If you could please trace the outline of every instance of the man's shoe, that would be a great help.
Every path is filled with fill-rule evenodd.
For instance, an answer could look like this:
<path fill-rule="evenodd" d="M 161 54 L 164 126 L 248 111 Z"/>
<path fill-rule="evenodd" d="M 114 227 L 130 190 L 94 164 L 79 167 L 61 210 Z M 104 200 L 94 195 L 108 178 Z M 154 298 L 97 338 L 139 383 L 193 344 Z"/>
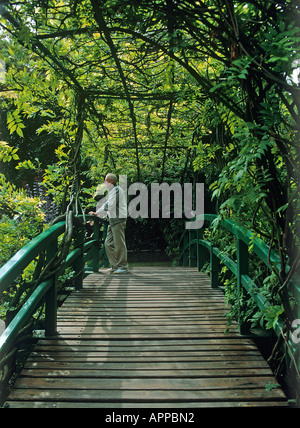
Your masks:
<path fill-rule="evenodd" d="M 112 273 L 110 272 L 114 272 L 118 269 L 114 268 L 110 267 L 112 268 L 108 268 L 107 271 L 107 272 Z"/>
<path fill-rule="evenodd" d="M 123 268 L 119 268 L 112 273 L 117 274 L 129 273 L 128 272 L 128 270 Z"/>

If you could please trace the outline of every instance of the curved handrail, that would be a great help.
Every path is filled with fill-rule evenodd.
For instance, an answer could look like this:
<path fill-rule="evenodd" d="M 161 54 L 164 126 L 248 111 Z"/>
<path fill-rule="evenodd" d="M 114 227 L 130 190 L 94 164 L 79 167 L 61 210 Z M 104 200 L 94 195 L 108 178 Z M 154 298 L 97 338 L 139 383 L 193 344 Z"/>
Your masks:
<path fill-rule="evenodd" d="M 273 306 L 260 292 L 260 288 L 256 285 L 254 280 L 249 275 L 249 247 L 269 269 L 279 272 L 280 268 L 280 257 L 264 243 L 260 238 L 256 237 L 248 230 L 227 219 L 220 219 L 217 215 L 211 214 L 204 214 L 200 219 L 202 224 L 209 223 L 210 227 L 219 225 L 235 235 L 236 239 L 236 261 L 232 260 L 229 256 L 215 246 L 215 242 L 202 239 L 203 232 L 202 229 L 186 229 L 182 235 L 183 247 L 180 257 L 182 263 L 191 265 L 194 258 L 197 260 L 198 269 L 200 270 L 200 260 L 202 255 L 200 251 L 200 247 L 206 248 L 210 255 L 210 275 L 212 287 L 218 287 L 218 280 L 219 264 L 221 260 L 233 273 L 237 279 L 237 288 L 238 294 L 244 288 L 253 299 L 257 306 L 261 310 L 267 310 Z M 278 338 L 282 335 L 286 344 L 287 351 L 286 356 L 286 365 L 290 378 L 298 378 L 300 370 L 300 344 L 298 336 L 294 337 L 295 331 L 299 333 L 299 328 L 285 337 L 283 330 L 284 319 L 279 317 L 272 327 Z M 298 274 L 294 273 L 293 277 L 289 281 L 289 289 L 292 290 L 295 300 L 299 302 L 300 298 L 300 279 Z M 250 334 L 250 329 L 243 324 L 239 315 L 239 323 L 241 334 Z M 292 324 L 292 328 L 294 323 L 298 326 L 300 321 L 299 304 L 298 306 L 298 317 L 295 313 L 296 318 Z M 286 266 L 287 274 L 289 271 L 290 267 Z M 295 381 L 298 386 L 299 381 Z"/>
<path fill-rule="evenodd" d="M 37 256 L 41 253 L 49 248 L 65 230 L 66 221 L 60 221 L 38 235 L 26 244 L 0 268 L 0 296 L 4 291 L 8 289 L 10 285 Z M 85 242 L 84 247 L 87 249 L 97 243 L 97 239 Z M 84 216 L 88 220 L 93 220 L 98 225 L 100 224 L 98 217 L 88 216 Z M 70 257 L 75 250 L 68 255 L 66 264 L 69 265 L 68 261 Z M 82 220 L 83 216 L 78 216 L 78 219 Z"/>
<path fill-rule="evenodd" d="M 244 242 L 247 246 L 252 245 L 252 251 L 271 269 L 275 267 L 279 270 L 280 264 L 280 259 L 278 255 L 272 250 L 270 251 L 269 247 L 258 237 L 253 238 L 253 233 L 249 230 L 241 227 L 232 221 L 227 219 L 219 219 L 218 215 L 214 214 L 205 214 L 196 217 L 190 221 L 194 221 L 198 217 L 204 218 L 204 223 L 208 223 L 212 224 L 214 221 L 218 220 L 220 225 L 233 234 L 239 239 Z M 183 232 L 185 233 L 189 231 Z"/>
<path fill-rule="evenodd" d="M 92 216 L 84 216 L 85 220 L 94 220 L 94 239 L 84 243 L 84 225 L 82 221 L 83 216 L 77 217 L 76 225 L 72 225 L 72 236 L 74 236 L 73 231 L 77 228 L 76 238 L 74 239 L 75 249 L 69 251 L 61 261 L 59 268 L 54 273 L 44 277 L 42 275 L 40 282 L 36 283 L 31 294 L 14 317 L 0 337 L 0 390 L 6 387 L 8 367 L 8 361 L 21 330 L 26 326 L 28 321 L 31 317 L 42 304 L 46 303 L 45 318 L 45 334 L 49 336 L 56 334 L 57 290 L 57 279 L 59 274 L 67 267 L 72 265 L 79 278 L 76 284 L 76 288 L 81 288 L 82 284 L 84 264 L 87 260 L 93 260 L 93 272 L 98 271 L 99 257 L 99 249 L 100 235 L 99 231 L 100 219 Z M 34 238 L 17 252 L 7 263 L 0 268 L 0 296 L 5 292 L 24 270 L 39 254 L 45 253 L 46 262 L 52 260 L 55 255 L 59 238 L 65 231 L 66 225 L 66 221 L 60 221 Z M 86 257 L 83 255 L 87 251 Z"/>
<path fill-rule="evenodd" d="M 5 264 L 0 268 L 0 294 L 8 288 L 15 278 L 17 278 L 30 263 L 43 251 L 50 245 L 64 232 L 65 226 L 65 222 L 61 221 L 40 234 L 34 238 L 24 246 Z"/>
<path fill-rule="evenodd" d="M 253 238 L 253 235 L 251 231 L 238 225 L 230 220 L 226 219 L 220 219 L 216 214 L 203 214 L 205 215 L 195 217 L 192 221 L 199 217 L 206 223 L 212 224 L 216 221 L 224 228 L 237 237 L 237 263 L 233 260 L 222 251 L 216 247 L 213 243 L 203 239 L 198 236 L 188 240 L 183 246 L 179 259 L 183 259 L 186 252 L 190 250 L 192 246 L 199 245 L 203 247 L 210 252 L 210 260 L 211 282 L 212 287 L 218 287 L 217 269 L 216 265 L 221 261 L 230 269 L 237 278 L 238 283 L 237 288 L 240 289 L 244 287 L 254 300 L 259 309 L 265 309 L 269 306 L 273 306 L 259 291 L 259 287 L 255 284 L 254 280 L 249 277 L 248 272 L 248 265 L 249 247 L 251 244 L 251 249 L 269 269 L 280 269 L 280 260 L 278 255 L 272 250 L 258 237 Z M 274 330 L 277 335 L 281 333 L 282 320 L 279 319 L 274 326 Z M 183 234 L 183 239 L 187 234 L 190 237 L 195 231 L 186 230 Z"/>

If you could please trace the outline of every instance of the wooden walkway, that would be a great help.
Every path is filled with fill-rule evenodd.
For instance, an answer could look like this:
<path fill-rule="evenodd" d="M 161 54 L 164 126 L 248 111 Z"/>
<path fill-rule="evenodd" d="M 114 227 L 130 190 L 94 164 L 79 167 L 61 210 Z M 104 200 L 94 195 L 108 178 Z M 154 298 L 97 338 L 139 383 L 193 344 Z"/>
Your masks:
<path fill-rule="evenodd" d="M 58 337 L 39 340 L 7 400 L 8 407 L 66 407 L 143 408 L 147 407 L 180 408 L 250 406 L 287 406 L 285 396 L 280 389 L 266 390 L 266 385 L 275 381 L 270 369 L 251 340 L 240 336 L 236 329 L 232 327 L 228 335 L 223 335 L 226 324 L 223 293 L 219 290 L 211 289 L 208 277 L 192 268 L 133 268 L 130 273 L 123 275 L 108 274 L 104 271 L 99 274 L 91 274 L 84 280 L 84 289 L 72 292 L 58 313 Z"/>

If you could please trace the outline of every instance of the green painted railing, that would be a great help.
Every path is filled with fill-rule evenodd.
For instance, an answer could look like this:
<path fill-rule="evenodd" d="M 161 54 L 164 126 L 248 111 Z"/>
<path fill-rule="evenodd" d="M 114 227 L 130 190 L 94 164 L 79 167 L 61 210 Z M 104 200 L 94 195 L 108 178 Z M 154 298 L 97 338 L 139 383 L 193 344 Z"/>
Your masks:
<path fill-rule="evenodd" d="M 182 237 L 181 244 L 180 264 L 184 266 L 197 267 L 200 272 L 205 262 L 209 261 L 211 286 L 215 288 L 219 286 L 220 263 L 224 264 L 236 277 L 237 296 L 243 295 L 247 300 L 246 290 L 253 299 L 259 310 L 268 310 L 273 306 L 260 291 L 260 287 L 256 285 L 254 280 L 249 275 L 249 262 L 254 253 L 270 270 L 280 271 L 280 260 L 278 255 L 273 251 L 259 238 L 254 238 L 251 232 L 226 219 L 219 219 L 217 215 L 206 214 L 190 220 L 192 221 L 199 220 L 203 227 L 199 229 L 186 229 Z M 284 319 L 278 319 L 273 328 L 277 336 L 276 344 L 282 343 L 283 354 L 281 364 L 284 358 L 284 370 L 283 377 L 285 385 L 296 402 L 300 406 L 300 282 L 299 275 L 295 271 L 288 284 L 290 294 L 296 304 L 294 312 L 295 320 L 289 320 L 291 327 L 286 334 L 283 329 Z M 224 249 L 220 250 L 217 245 L 213 231 L 220 227 L 230 232 L 235 240 L 235 260 L 232 259 Z M 248 326 L 246 327 L 239 315 L 240 330 L 242 334 L 252 334 Z M 208 234 L 203 233 L 208 226 L 212 233 Z M 203 238 L 209 236 L 208 240 Z"/>
<path fill-rule="evenodd" d="M 249 276 L 249 262 L 254 253 L 270 270 L 280 271 L 280 260 L 278 255 L 273 251 L 259 238 L 254 238 L 250 231 L 226 219 L 219 219 L 217 215 L 206 214 L 195 218 L 190 221 L 200 220 L 203 227 L 199 229 L 188 229 L 183 233 L 181 244 L 180 264 L 184 266 L 198 267 L 199 272 L 206 260 L 209 260 L 211 286 L 215 288 L 219 286 L 220 263 L 224 264 L 236 277 L 237 294 L 243 293 L 246 299 L 246 290 L 260 310 L 268 310 L 273 306 L 260 291 L 260 287 L 256 285 L 254 280 Z M 296 401 L 300 406 L 300 277 L 296 271 L 292 276 L 288 284 L 289 292 L 296 305 L 294 309 L 295 320 L 289 320 L 291 327 L 287 334 L 283 331 L 284 319 L 280 319 L 272 326 L 277 336 L 277 343 L 283 342 L 285 351 L 285 372 L 283 376 L 287 388 L 291 390 Z M 220 227 L 230 232 L 235 240 L 236 244 L 235 260 L 232 259 L 224 249 L 220 250 L 215 242 L 214 233 L 207 234 L 208 239 L 204 239 L 206 226 L 212 231 Z M 249 334 L 251 330 L 242 323 L 240 317 L 239 321 L 241 333 Z"/>
<path fill-rule="evenodd" d="M 5 388 L 11 370 L 10 366 L 16 351 L 16 344 L 20 339 L 20 334 L 38 308 L 45 304 L 45 336 L 52 336 L 56 334 L 57 324 L 57 279 L 70 265 L 75 272 L 74 289 L 81 289 L 85 271 L 97 272 L 101 255 L 105 258 L 104 247 L 101 243 L 105 237 L 105 225 L 103 229 L 102 237 L 100 231 L 101 223 L 98 218 L 91 216 L 85 216 L 85 221 L 90 219 L 94 222 L 92 238 L 85 241 L 85 225 L 83 221 L 83 216 L 74 217 L 71 212 L 67 221 L 60 221 L 33 239 L 18 251 L 5 265 L 0 268 L 0 297 L 7 291 L 28 265 L 42 254 L 48 264 L 51 268 L 47 274 L 40 276 L 40 281 L 35 284 L 34 290 L 8 325 L 0 337 L 0 391 Z M 57 258 L 58 250 L 62 238 L 70 240 L 66 250 Z"/>
<path fill-rule="evenodd" d="M 188 229 L 184 232 L 181 243 L 182 245 L 180 257 L 180 263 L 184 266 L 198 266 L 199 271 L 203 263 L 203 249 L 209 253 L 211 286 L 215 288 L 219 286 L 219 282 L 220 262 L 227 266 L 236 277 L 237 281 L 237 290 L 238 294 L 245 289 L 254 300 L 258 308 L 262 310 L 272 306 L 270 302 L 260 293 L 260 289 L 249 275 L 249 258 L 250 254 L 249 249 L 251 246 L 251 252 L 257 255 L 269 269 L 280 270 L 280 261 L 279 256 L 266 245 L 261 239 L 257 238 L 253 239 L 252 232 L 239 226 L 230 220 L 224 219 L 219 220 L 217 215 L 211 214 L 204 214 L 201 218 L 204 222 L 204 227 L 198 230 Z M 222 227 L 231 233 L 236 238 L 236 261 L 232 260 L 225 251 L 218 248 L 214 240 L 210 241 L 203 239 L 203 230 L 208 224 L 211 228 L 213 221 L 218 221 L 218 227 Z M 274 328 L 276 335 L 281 334 L 282 320 L 279 319 Z M 300 288 L 299 284 L 294 284 L 294 292 L 296 296 L 300 297 Z"/>

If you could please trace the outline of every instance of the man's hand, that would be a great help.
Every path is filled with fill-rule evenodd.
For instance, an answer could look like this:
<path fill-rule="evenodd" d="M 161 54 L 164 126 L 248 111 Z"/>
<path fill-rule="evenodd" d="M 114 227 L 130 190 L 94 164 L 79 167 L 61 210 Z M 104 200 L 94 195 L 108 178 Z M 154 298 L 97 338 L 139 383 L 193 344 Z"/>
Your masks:
<path fill-rule="evenodd" d="M 96 216 L 97 214 L 98 213 L 94 212 L 91 211 L 87 214 Z"/>

